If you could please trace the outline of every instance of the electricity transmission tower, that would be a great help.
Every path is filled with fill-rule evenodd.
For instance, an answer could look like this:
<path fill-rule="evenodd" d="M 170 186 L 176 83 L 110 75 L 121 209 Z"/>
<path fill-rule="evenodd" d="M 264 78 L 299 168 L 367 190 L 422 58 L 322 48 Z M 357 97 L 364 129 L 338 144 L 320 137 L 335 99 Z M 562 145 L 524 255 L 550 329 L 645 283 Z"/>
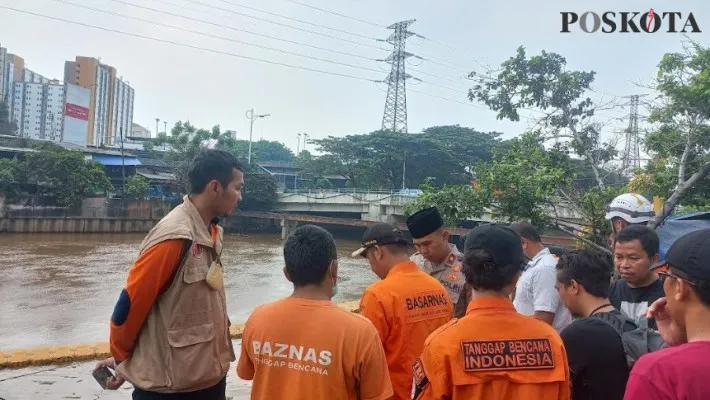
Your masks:
<path fill-rule="evenodd" d="M 640 163 L 641 159 L 640 154 L 640 141 L 638 129 L 638 117 L 639 95 L 628 96 L 630 99 L 630 104 L 629 125 L 626 131 L 625 140 L 625 145 L 622 162 L 622 171 L 629 172 L 640 168 Z"/>
<path fill-rule="evenodd" d="M 388 88 L 382 123 L 382 130 L 396 132 L 407 133 L 406 79 L 413 78 L 405 72 L 405 67 L 406 59 L 414 54 L 405 51 L 406 39 L 416 34 L 408 30 L 409 26 L 417 20 L 412 19 L 393 24 L 387 28 L 395 30 L 386 41 L 393 45 L 393 51 L 384 61 L 391 64 L 391 70 L 388 76 L 383 82 L 388 83 Z"/>

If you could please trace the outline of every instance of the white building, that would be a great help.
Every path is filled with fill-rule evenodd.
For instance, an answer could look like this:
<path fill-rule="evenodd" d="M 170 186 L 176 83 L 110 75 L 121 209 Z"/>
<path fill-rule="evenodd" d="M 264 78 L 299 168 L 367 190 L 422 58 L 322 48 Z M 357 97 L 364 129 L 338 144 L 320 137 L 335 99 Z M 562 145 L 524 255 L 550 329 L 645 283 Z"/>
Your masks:
<path fill-rule="evenodd" d="M 44 126 L 43 139 L 55 141 L 60 140 L 62 136 L 63 120 L 63 116 L 65 100 L 66 88 L 64 84 L 55 81 L 44 85 L 44 108 L 43 113 L 44 120 L 43 122 Z"/>
<path fill-rule="evenodd" d="M 65 86 L 57 81 L 46 83 L 20 82 L 13 82 L 12 105 L 10 111 L 10 117 L 17 126 L 17 132 L 19 136 L 35 139 L 46 140 L 60 140 L 62 130 L 62 117 L 64 106 Z"/>
<path fill-rule="evenodd" d="M 134 89 L 130 87 L 127 83 L 120 79 L 115 79 L 112 103 L 112 119 L 113 124 L 112 129 L 113 135 L 116 139 L 107 144 L 110 146 L 120 146 L 121 137 L 125 138 L 132 133 L 134 97 Z"/>
<path fill-rule="evenodd" d="M 120 135 L 127 136 L 131 134 L 133 118 L 134 96 L 134 89 L 119 77 L 114 67 L 104 64 L 97 58 L 78 56 L 75 60 L 65 62 L 64 76 L 65 82 L 89 89 L 91 95 L 87 137 L 86 143 L 90 146 L 98 146 L 117 147 L 121 145 Z"/>

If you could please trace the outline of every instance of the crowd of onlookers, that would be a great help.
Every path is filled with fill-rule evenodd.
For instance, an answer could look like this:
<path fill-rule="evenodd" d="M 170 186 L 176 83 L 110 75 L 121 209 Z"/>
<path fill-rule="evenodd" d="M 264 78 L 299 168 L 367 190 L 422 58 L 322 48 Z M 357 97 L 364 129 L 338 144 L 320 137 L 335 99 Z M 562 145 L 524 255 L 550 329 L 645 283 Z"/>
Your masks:
<path fill-rule="evenodd" d="M 396 399 L 565 400 L 710 400 L 710 230 L 699 230 L 679 238 L 659 261 L 659 237 L 642 223 L 652 216 L 650 204 L 629 193 L 614 200 L 607 215 L 613 225 L 612 257 L 594 250 L 573 250 L 556 257 L 543 244 L 539 233 L 530 223 L 484 224 L 469 231 L 462 252 L 449 243 L 449 235 L 436 208 L 421 210 L 406 221 L 412 240 L 392 224 L 376 224 L 367 230 L 354 257 L 364 257 L 379 280 L 363 291 L 359 315 L 342 310 L 331 301 L 338 291 L 339 263 L 334 237 L 325 229 L 310 225 L 298 227 L 284 242 L 284 275 L 294 288 L 289 297 L 255 308 L 244 327 L 237 369 L 239 377 L 253 381 L 252 399 L 351 399 L 374 400 Z M 147 235 L 111 318 L 111 358 L 100 362 L 96 371 L 114 370 L 98 380 L 108 389 L 117 389 L 128 379 L 134 386 L 133 399 L 225 399 L 226 376 L 236 355 L 231 341 L 221 260 L 223 234 L 215 219 L 229 214 L 241 198 L 244 169 L 230 153 L 207 149 L 197 156 L 189 173 L 191 193 Z M 418 252 L 410 257 L 412 244 Z"/>

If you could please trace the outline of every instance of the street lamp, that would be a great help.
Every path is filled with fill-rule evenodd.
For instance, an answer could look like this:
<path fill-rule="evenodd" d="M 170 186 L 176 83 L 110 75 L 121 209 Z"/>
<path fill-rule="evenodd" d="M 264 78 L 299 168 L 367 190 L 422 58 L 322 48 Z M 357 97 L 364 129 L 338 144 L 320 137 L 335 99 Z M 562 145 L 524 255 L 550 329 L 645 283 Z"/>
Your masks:
<path fill-rule="evenodd" d="M 297 134 L 298 138 L 297 147 L 297 151 L 296 155 L 297 157 L 300 153 L 300 146 L 301 138 L 302 134 L 300 133 Z"/>
<path fill-rule="evenodd" d="M 253 129 L 253 125 L 255 120 L 259 118 L 264 118 L 270 116 L 270 114 L 263 114 L 255 115 L 253 109 L 251 109 L 246 112 L 246 116 L 250 121 L 249 147 L 248 154 L 248 163 L 251 164 L 252 141 Z"/>

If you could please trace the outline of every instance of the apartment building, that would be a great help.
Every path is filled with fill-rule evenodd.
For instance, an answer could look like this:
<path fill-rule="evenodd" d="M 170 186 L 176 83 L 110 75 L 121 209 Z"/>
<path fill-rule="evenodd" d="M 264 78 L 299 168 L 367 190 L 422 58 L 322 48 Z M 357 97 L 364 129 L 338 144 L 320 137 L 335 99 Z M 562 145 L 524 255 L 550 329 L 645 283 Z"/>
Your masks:
<path fill-rule="evenodd" d="M 43 140 L 60 140 L 62 130 L 62 116 L 64 107 L 65 91 L 65 85 L 58 81 L 48 81 L 42 84 L 43 78 L 38 82 L 12 82 L 13 88 L 9 103 L 10 119 L 14 121 L 17 127 L 17 134 L 24 137 Z"/>
<path fill-rule="evenodd" d="M 118 76 L 115 68 L 102 63 L 96 58 L 77 56 L 74 61 L 65 61 L 64 76 L 65 82 L 89 89 L 90 93 L 90 105 L 86 145 L 115 147 L 119 146 L 121 131 L 124 136 L 130 134 L 132 127 L 135 91 L 132 87 Z"/>

